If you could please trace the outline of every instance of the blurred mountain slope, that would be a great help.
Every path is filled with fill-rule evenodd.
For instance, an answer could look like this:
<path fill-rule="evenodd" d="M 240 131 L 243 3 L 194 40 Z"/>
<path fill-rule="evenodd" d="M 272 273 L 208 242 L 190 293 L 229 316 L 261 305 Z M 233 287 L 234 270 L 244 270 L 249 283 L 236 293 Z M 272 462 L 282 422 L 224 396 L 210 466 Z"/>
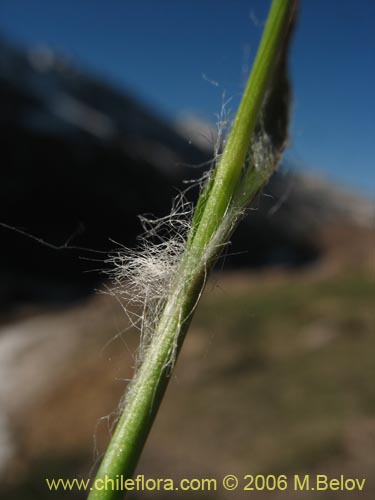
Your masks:
<path fill-rule="evenodd" d="M 168 123 L 134 98 L 105 81 L 78 69 L 68 61 L 45 47 L 19 49 L 2 40 L 0 44 L 0 128 L 2 140 L 2 181 L 0 185 L 0 221 L 59 246 L 66 244 L 107 251 L 117 245 L 113 241 L 133 247 L 141 230 L 138 215 L 148 213 L 161 217 L 169 212 L 174 194 L 187 187 L 182 181 L 200 178 L 213 156 L 197 137 L 208 132 L 207 126 L 191 119 L 176 124 Z M 300 173 L 281 169 L 256 199 L 248 216 L 238 229 L 226 253 L 226 265 L 230 267 L 298 266 L 311 263 L 339 241 L 355 227 L 359 238 L 373 227 L 374 205 L 360 196 L 344 192 L 334 185 Z M 54 251 L 31 239 L 2 227 L 0 255 L 0 306 L 29 301 L 70 301 L 89 294 L 103 279 L 104 275 L 94 270 L 104 268 L 105 254 L 72 250 Z M 186 195 L 191 201 L 196 198 L 198 189 L 192 189 Z M 340 232 L 334 239 L 329 238 L 333 229 Z M 206 167 L 192 167 L 202 164 Z"/>

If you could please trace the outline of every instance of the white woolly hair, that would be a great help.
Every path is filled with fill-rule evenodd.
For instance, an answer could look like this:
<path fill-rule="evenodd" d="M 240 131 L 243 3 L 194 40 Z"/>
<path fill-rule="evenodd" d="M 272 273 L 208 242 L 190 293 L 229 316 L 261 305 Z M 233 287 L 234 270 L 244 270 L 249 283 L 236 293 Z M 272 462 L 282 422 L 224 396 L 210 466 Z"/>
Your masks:
<path fill-rule="evenodd" d="M 112 284 L 106 291 L 112 295 L 120 302 L 132 326 L 139 330 L 141 334 L 141 339 L 137 359 L 137 364 L 142 360 L 155 330 L 163 308 L 170 291 L 173 278 L 180 263 L 185 247 L 187 235 L 191 226 L 192 208 L 181 193 L 174 201 L 171 213 L 166 217 L 154 219 L 142 216 L 140 218 L 144 232 L 139 238 L 139 245 L 137 249 L 130 249 L 122 246 L 110 255 L 107 261 L 112 267 L 109 273 Z"/>
<path fill-rule="evenodd" d="M 139 372 L 138 370 L 152 341 L 157 340 L 155 336 L 160 319 L 170 293 L 178 293 L 178 289 L 185 286 L 185 276 L 176 278 L 186 247 L 186 242 L 192 227 L 193 211 L 192 204 L 186 201 L 186 191 L 197 184 L 202 190 L 220 159 L 221 151 L 225 144 L 224 136 L 230 123 L 228 105 L 230 99 L 225 101 L 223 96 L 222 110 L 218 118 L 216 139 L 210 168 L 197 180 L 189 183 L 189 188 L 174 199 L 170 214 L 162 218 L 140 217 L 144 232 L 139 238 L 139 246 L 134 250 L 119 244 L 117 249 L 111 253 L 106 261 L 110 266 L 110 271 L 106 271 L 111 281 L 104 292 L 114 296 L 120 304 L 129 320 L 131 326 L 140 331 L 140 342 L 135 357 L 135 373 L 117 409 L 99 421 L 106 421 L 111 432 L 126 404 Z M 195 264 L 206 274 L 206 269 L 219 255 L 228 241 L 236 225 L 246 211 L 246 204 L 229 203 L 226 213 L 219 226 L 205 250 L 201 261 Z M 244 176 L 254 169 L 268 172 L 275 166 L 275 156 L 270 139 L 265 132 L 261 122 L 251 141 L 242 172 Z M 178 331 L 166 365 L 171 370 L 175 362 Z"/>
<path fill-rule="evenodd" d="M 142 361 L 156 330 L 162 312 L 172 287 L 176 282 L 176 275 L 185 250 L 187 238 L 191 229 L 193 210 L 192 205 L 186 201 L 185 193 L 180 193 L 173 202 L 171 213 L 161 218 L 140 217 L 144 232 L 139 238 L 139 245 L 137 249 L 131 249 L 121 246 L 109 256 L 106 262 L 112 266 L 109 273 L 111 284 L 107 291 L 119 301 L 129 320 L 131 325 L 140 331 L 140 343 L 136 359 L 136 367 Z M 275 155 L 269 138 L 260 123 L 259 130 L 254 134 L 243 169 L 244 175 L 252 169 L 269 169 L 274 165 Z M 231 204 L 219 227 L 213 236 L 204 254 L 203 261 L 197 263 L 197 266 L 206 266 L 220 251 L 246 209 L 246 206 L 236 206 Z M 214 167 L 220 159 L 220 152 L 225 142 L 223 138 L 229 122 L 229 112 L 227 107 L 230 100 L 225 101 L 223 96 L 222 110 L 217 123 L 217 136 L 214 146 L 214 155 L 210 169 L 196 182 L 201 188 L 211 175 Z"/>

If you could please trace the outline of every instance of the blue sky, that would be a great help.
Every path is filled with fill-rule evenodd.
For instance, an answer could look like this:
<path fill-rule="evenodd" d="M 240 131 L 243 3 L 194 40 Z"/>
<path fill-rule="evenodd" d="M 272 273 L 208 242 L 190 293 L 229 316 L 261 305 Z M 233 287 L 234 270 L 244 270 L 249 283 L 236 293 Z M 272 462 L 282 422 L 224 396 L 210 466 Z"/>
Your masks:
<path fill-rule="evenodd" d="M 172 119 L 180 113 L 188 111 L 213 122 L 220 109 L 223 91 L 233 98 L 234 109 L 242 90 L 259 40 L 269 4 L 266 0 L 193 0 L 181 2 L 174 0 L 68 0 L 52 2 L 48 0 L 2 0 L 0 4 L 0 33 L 20 44 L 46 44 L 71 58 L 75 63 L 100 75 L 137 95 L 159 112 Z M 302 0 L 299 23 L 293 45 L 290 63 L 294 95 L 292 139 L 288 157 L 299 166 L 320 172 L 335 182 L 361 189 L 375 196 L 375 170 L 373 166 L 374 135 L 375 41 L 375 2 L 371 0 Z M 219 86 L 211 85 L 204 76 L 218 82 Z"/>

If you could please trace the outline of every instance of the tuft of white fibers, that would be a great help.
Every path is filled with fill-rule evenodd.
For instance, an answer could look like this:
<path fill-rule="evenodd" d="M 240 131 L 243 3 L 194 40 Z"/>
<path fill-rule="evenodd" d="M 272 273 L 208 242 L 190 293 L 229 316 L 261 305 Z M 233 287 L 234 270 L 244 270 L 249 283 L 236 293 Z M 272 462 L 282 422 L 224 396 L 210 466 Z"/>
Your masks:
<path fill-rule="evenodd" d="M 184 200 L 183 193 L 175 199 L 171 213 L 165 217 L 152 219 L 144 216 L 140 217 L 144 232 L 139 238 L 139 246 L 135 249 L 128 248 L 121 246 L 109 256 L 106 262 L 111 264 L 112 269 L 108 272 L 112 285 L 107 289 L 107 293 L 115 296 L 122 306 L 132 326 L 140 331 L 141 338 L 136 362 L 137 366 L 143 359 L 146 351 L 152 339 L 173 283 L 185 249 L 187 236 L 191 226 L 192 212 L 192 206 Z"/>
<path fill-rule="evenodd" d="M 115 297 L 122 307 L 132 326 L 140 331 L 140 341 L 135 357 L 134 375 L 117 409 L 107 419 L 112 430 L 125 406 L 133 399 L 138 387 L 145 383 L 146 371 L 141 369 L 144 361 L 150 366 L 159 359 L 161 352 L 168 352 L 163 356 L 163 369 L 171 373 L 177 356 L 179 338 L 185 322 L 189 320 L 202 294 L 206 280 L 208 271 L 228 244 L 235 227 L 246 212 L 248 204 L 271 173 L 277 162 L 277 155 L 273 147 L 271 138 L 266 134 L 261 118 L 252 137 L 237 187 L 218 226 L 196 260 L 184 260 L 188 255 L 190 239 L 194 237 L 195 227 L 193 205 L 185 200 L 185 192 L 195 185 L 199 187 L 202 195 L 207 190 L 208 195 L 215 168 L 221 159 L 221 151 L 225 144 L 225 135 L 230 121 L 227 107 L 230 100 L 225 101 L 223 96 L 222 110 L 217 122 L 217 134 L 210 168 L 184 192 L 179 194 L 173 202 L 171 213 L 164 217 L 158 218 L 141 216 L 140 220 L 144 231 L 140 237 L 138 247 L 134 249 L 119 245 L 118 249 L 112 252 L 106 262 L 110 266 L 109 275 L 111 283 L 106 292 Z M 201 288 L 195 301 L 188 312 L 184 307 L 186 292 L 196 280 Z M 165 351 L 166 340 L 169 348 Z M 173 331 L 173 338 L 168 334 Z"/>
<path fill-rule="evenodd" d="M 171 213 L 163 218 L 140 217 L 144 232 L 139 238 L 138 248 L 134 249 L 121 246 L 109 256 L 106 262 L 111 265 L 110 276 L 111 284 L 107 292 L 115 297 L 121 305 L 132 326 L 140 331 L 140 341 L 135 362 L 136 369 L 140 366 L 152 342 L 158 342 L 160 322 L 168 301 L 181 295 L 194 276 L 201 275 L 206 276 L 207 269 L 212 266 L 224 247 L 228 245 L 230 236 L 241 218 L 246 212 L 246 206 L 261 184 L 260 179 L 266 179 L 275 164 L 275 153 L 272 146 L 272 142 L 260 121 L 251 141 L 236 192 L 228 204 L 225 215 L 196 262 L 188 262 L 194 269 L 184 266 L 182 262 L 188 245 L 188 240 L 192 233 L 193 209 L 192 205 L 186 201 L 183 192 L 174 200 Z M 220 151 L 225 143 L 224 134 L 229 123 L 227 106 L 230 100 L 225 101 L 223 96 L 222 110 L 217 123 L 218 133 L 211 167 L 196 183 L 203 193 L 205 186 L 210 186 L 210 179 L 221 157 Z M 176 313 L 181 314 L 167 365 L 173 368 L 178 337 L 182 324 L 186 321 L 181 310 Z M 252 173 L 257 174 L 258 178 L 253 182 Z"/>
<path fill-rule="evenodd" d="M 134 249 L 119 245 L 118 249 L 112 252 L 105 262 L 110 265 L 110 270 L 105 272 L 109 275 L 111 284 L 106 288 L 105 292 L 115 297 L 121 305 L 132 326 L 140 331 L 140 342 L 135 362 L 137 368 L 144 358 L 148 348 L 155 335 L 160 319 L 170 293 L 179 293 L 176 289 L 177 275 L 186 246 L 188 237 L 192 227 L 193 209 L 192 203 L 187 203 L 184 192 L 179 194 L 173 202 L 171 213 L 164 217 L 156 218 L 139 216 L 144 232 L 140 237 L 138 246 Z M 217 135 L 213 145 L 213 157 L 210 162 L 210 168 L 198 179 L 193 182 L 189 181 L 189 186 L 186 191 L 197 185 L 202 191 L 210 178 L 216 165 L 220 160 L 220 152 L 225 142 L 224 137 L 230 122 L 228 105 L 232 99 L 226 99 L 223 93 L 221 112 L 217 116 Z M 197 267 L 205 266 L 214 253 L 212 248 L 218 238 L 214 237 L 202 261 L 197 263 Z M 178 287 L 184 288 L 184 277 L 181 277 L 181 283 Z M 171 352 L 171 364 L 173 365 L 174 352 Z"/>

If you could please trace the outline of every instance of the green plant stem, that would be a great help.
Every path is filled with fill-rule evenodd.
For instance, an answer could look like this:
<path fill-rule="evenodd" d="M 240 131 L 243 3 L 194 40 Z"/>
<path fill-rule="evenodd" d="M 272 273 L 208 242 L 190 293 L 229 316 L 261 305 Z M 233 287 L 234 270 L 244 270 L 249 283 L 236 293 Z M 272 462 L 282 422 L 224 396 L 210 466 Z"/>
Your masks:
<path fill-rule="evenodd" d="M 216 169 L 214 181 L 194 238 L 199 249 L 206 245 L 218 227 L 232 197 L 243 167 L 251 138 L 257 121 L 259 111 L 262 104 L 270 77 L 274 68 L 277 56 L 282 47 L 282 40 L 285 35 L 293 7 L 295 2 L 288 0 L 273 0 L 253 67 L 219 164 Z"/>
<path fill-rule="evenodd" d="M 220 229 L 234 194 L 239 188 L 238 184 L 249 145 L 270 78 L 285 36 L 295 3 L 294 0 L 273 0 L 254 65 L 223 153 L 209 186 L 202 194 L 193 219 L 193 226 L 186 249 L 152 340 L 127 394 L 125 407 L 99 469 L 88 500 L 114 500 L 123 496 L 125 492 L 104 488 L 106 478 L 113 479 L 121 475 L 126 479 L 132 476 L 166 388 L 169 380 L 171 368 L 180 348 L 189 323 L 204 286 L 206 274 L 214 261 L 221 245 L 225 244 L 229 233 L 224 231 L 222 237 L 212 245 L 212 240 Z M 258 173 L 246 177 L 246 191 L 248 195 L 254 194 L 265 181 L 267 176 Z"/>

